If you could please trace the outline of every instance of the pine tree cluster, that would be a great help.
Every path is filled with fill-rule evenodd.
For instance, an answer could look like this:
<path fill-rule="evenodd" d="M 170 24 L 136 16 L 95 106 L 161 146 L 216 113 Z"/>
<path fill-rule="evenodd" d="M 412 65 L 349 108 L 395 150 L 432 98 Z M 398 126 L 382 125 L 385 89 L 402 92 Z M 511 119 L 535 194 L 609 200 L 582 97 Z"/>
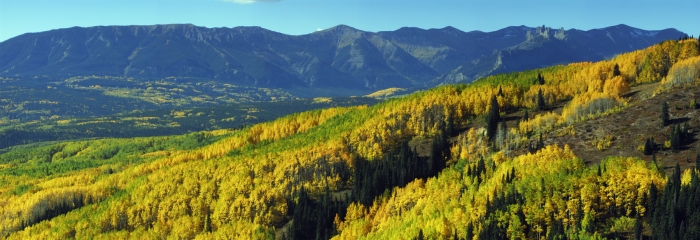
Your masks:
<path fill-rule="evenodd" d="M 700 197 L 700 179 L 696 170 L 691 173 L 691 180 L 689 185 L 682 185 L 680 166 L 677 164 L 672 175 L 665 187 L 663 193 L 659 193 L 654 184 L 652 184 L 649 193 L 647 211 L 649 218 L 649 222 L 652 228 L 652 239 L 668 239 L 672 240 L 681 239 L 700 239 Z"/>
<path fill-rule="evenodd" d="M 449 116 L 448 121 L 443 127 L 438 135 L 434 139 L 428 159 L 419 157 L 417 153 L 410 148 L 406 140 L 397 149 L 386 154 L 383 159 L 369 161 L 358 157 L 353 159 L 353 182 L 351 194 L 343 199 L 336 199 L 331 196 L 330 190 L 326 188 L 325 193 L 314 200 L 304 188 L 297 193 L 297 203 L 290 202 L 289 205 L 293 212 L 292 239 L 328 239 L 338 233 L 332 224 L 337 214 L 341 219 L 345 217 L 348 206 L 353 202 L 360 203 L 366 206 L 371 206 L 376 197 L 386 193 L 395 187 L 402 187 L 418 178 L 428 178 L 436 175 L 446 167 L 446 159 L 450 159 L 450 151 L 448 139 L 451 129 L 454 124 Z"/>
<path fill-rule="evenodd" d="M 671 150 L 675 151 L 679 151 L 682 145 L 683 145 L 692 137 L 690 133 L 688 132 L 689 128 L 688 124 L 687 123 L 682 126 L 678 125 L 673 126 L 671 130 L 670 138 L 671 146 Z"/>

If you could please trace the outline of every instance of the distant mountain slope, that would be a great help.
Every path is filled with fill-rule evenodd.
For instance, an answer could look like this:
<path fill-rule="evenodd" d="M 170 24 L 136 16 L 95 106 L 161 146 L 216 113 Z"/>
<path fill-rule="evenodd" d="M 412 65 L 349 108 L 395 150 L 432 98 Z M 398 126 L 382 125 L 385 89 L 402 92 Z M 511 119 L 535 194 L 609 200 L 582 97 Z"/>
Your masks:
<path fill-rule="evenodd" d="M 532 69 L 573 62 L 592 61 L 597 61 L 612 57 L 620 53 L 644 48 L 659 42 L 670 39 L 677 39 L 682 33 L 674 29 L 667 29 L 659 31 L 646 31 L 623 25 L 619 25 L 611 27 L 584 31 L 574 29 L 570 30 L 560 29 L 556 30 L 546 27 L 539 27 L 525 31 L 523 41 L 509 47 L 496 50 L 470 62 L 463 63 L 452 71 L 433 80 L 432 84 L 467 82 L 478 78 L 494 74 Z"/>
<path fill-rule="evenodd" d="M 450 27 L 435 29 L 402 28 L 395 31 L 373 33 L 359 30 L 343 25 L 301 36 L 286 35 L 257 27 L 207 28 L 190 25 L 156 25 L 152 26 L 104 26 L 84 28 L 76 27 L 22 35 L 0 43 L 0 76 L 24 76 L 47 75 L 54 76 L 103 75 L 143 78 L 160 78 L 172 76 L 208 78 L 239 85 L 282 88 L 330 88 L 369 91 L 393 87 L 421 87 L 445 83 L 470 81 L 493 73 L 515 71 L 575 61 L 596 61 L 627 51 L 643 48 L 667 39 L 677 39 L 682 33 L 674 29 L 658 31 L 646 31 L 623 25 L 587 31 L 573 30 L 554 31 L 549 28 L 511 27 L 488 33 L 476 31 L 466 32 Z"/>

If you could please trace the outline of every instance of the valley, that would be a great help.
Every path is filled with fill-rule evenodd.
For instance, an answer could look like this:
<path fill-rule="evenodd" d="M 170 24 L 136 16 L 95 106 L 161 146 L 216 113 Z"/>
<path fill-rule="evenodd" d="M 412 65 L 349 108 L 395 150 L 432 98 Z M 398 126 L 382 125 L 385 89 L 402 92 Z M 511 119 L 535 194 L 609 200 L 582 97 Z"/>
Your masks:
<path fill-rule="evenodd" d="M 170 135 L 209 130 L 242 128 L 256 123 L 268 121 L 290 114 L 320 108 L 376 104 L 379 100 L 364 97 L 314 98 L 298 98 L 280 90 L 218 85 L 210 82 L 188 82 L 177 84 L 177 80 L 167 79 L 151 82 L 142 82 L 131 79 L 95 77 L 96 78 L 73 78 L 58 82 L 46 81 L 28 81 L 9 83 L 1 90 L 4 107 L 1 111 L 3 117 L 0 120 L 0 150 L 11 146 L 49 141 L 72 140 L 91 138 L 122 138 Z"/>

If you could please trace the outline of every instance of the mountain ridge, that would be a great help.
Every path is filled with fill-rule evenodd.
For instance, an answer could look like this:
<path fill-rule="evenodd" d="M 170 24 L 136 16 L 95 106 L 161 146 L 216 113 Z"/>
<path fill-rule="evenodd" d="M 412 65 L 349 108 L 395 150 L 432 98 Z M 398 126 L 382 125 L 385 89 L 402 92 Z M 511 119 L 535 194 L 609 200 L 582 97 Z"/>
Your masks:
<path fill-rule="evenodd" d="M 412 27 L 403 27 L 393 31 L 368 32 L 345 25 L 341 25 L 304 35 L 289 35 L 258 27 L 208 28 L 187 24 L 167 24 L 161 25 L 106 26 L 65 28 L 36 33 L 28 33 L 0 42 L 0 76 L 25 76 L 49 75 L 56 77 L 87 75 L 105 75 L 141 78 L 188 77 L 215 79 L 239 85 L 293 89 L 334 88 L 359 90 L 369 92 L 392 87 L 411 88 L 423 88 L 446 83 L 467 82 L 492 74 L 580 61 L 596 61 L 611 57 L 621 52 L 640 49 L 667 39 L 674 39 L 683 34 L 675 29 L 648 31 L 622 25 L 585 31 L 561 28 L 513 26 L 490 32 L 474 31 L 465 32 L 453 27 L 424 29 Z M 527 64 L 523 64 L 522 58 L 528 58 Z M 527 57 L 534 53 L 537 58 Z"/>

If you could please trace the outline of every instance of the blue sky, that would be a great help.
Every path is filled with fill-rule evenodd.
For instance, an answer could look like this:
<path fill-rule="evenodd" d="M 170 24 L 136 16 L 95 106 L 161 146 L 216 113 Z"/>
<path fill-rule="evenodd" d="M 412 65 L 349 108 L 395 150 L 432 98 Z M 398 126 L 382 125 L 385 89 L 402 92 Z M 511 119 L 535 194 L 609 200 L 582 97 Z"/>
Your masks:
<path fill-rule="evenodd" d="M 563 27 L 567 29 L 573 28 L 585 30 L 623 24 L 648 30 L 674 28 L 696 36 L 700 33 L 700 0 L 663 1 L 629 0 L 604 1 L 600 0 L 587 1 L 577 0 L 542 1 L 504 0 L 479 1 L 457 0 L 261 0 L 122 0 L 118 1 L 98 0 L 0 0 L 0 41 L 28 32 L 36 32 L 76 26 L 86 27 L 100 25 L 141 25 L 183 23 L 191 23 L 199 26 L 214 27 L 258 26 L 286 34 L 300 35 L 342 24 L 368 31 L 390 31 L 406 26 L 428 29 L 452 26 L 465 31 L 477 30 L 492 31 L 510 26 L 536 26 L 545 25 L 555 28 Z"/>

